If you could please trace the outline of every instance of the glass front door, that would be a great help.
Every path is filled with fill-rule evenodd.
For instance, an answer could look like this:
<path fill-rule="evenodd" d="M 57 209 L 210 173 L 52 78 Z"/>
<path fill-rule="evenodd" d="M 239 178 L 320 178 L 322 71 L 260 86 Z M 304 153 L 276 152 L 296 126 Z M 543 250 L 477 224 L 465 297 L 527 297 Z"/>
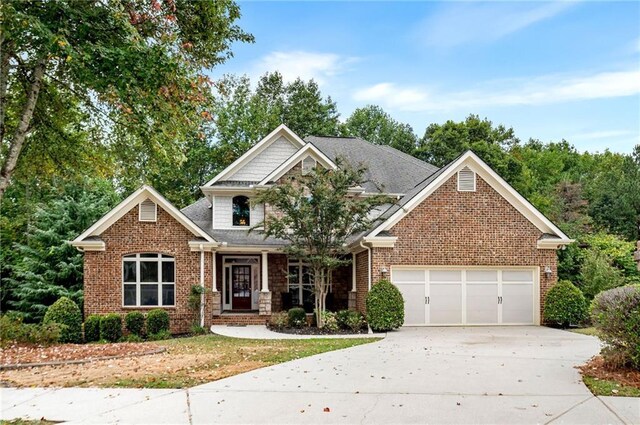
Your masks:
<path fill-rule="evenodd" d="M 252 286 L 251 277 L 252 271 L 250 265 L 233 265 L 231 268 L 231 281 L 232 303 L 232 307 L 234 310 L 241 309 L 251 310 L 251 296 Z"/>

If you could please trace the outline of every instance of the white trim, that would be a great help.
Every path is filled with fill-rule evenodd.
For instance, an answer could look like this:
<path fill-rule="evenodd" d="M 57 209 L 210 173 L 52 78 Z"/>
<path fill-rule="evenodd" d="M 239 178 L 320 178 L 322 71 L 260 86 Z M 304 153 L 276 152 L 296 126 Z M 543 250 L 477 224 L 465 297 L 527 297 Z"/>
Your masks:
<path fill-rule="evenodd" d="M 356 259 L 357 255 L 355 252 L 352 252 L 352 287 L 351 292 L 357 292 L 357 284 L 356 286 L 357 280 Z"/>
<path fill-rule="evenodd" d="M 188 242 L 189 247 L 192 252 L 204 250 L 202 251 L 214 251 L 215 249 L 216 248 L 220 246 L 220 244 L 216 242 L 206 242 L 195 240 L 193 240 Z"/>
<path fill-rule="evenodd" d="M 176 267 L 175 256 L 158 252 L 135 252 L 137 253 L 124 254 L 121 258 L 121 305 L 123 309 L 138 308 L 172 308 L 176 307 L 176 300 L 177 296 L 176 285 L 176 276 L 177 272 Z M 156 262 L 158 269 L 158 282 L 145 282 L 141 281 L 141 273 L 140 262 Z M 141 305 L 141 285 L 157 285 L 158 297 L 158 304 L 152 305 Z M 124 262 L 135 262 L 136 272 L 136 282 L 124 282 Z M 136 285 L 136 305 L 125 305 L 124 289 L 125 285 Z M 173 304 L 167 305 L 163 304 L 162 293 L 162 285 L 173 285 L 174 295 Z M 173 277 L 173 282 L 163 282 L 162 269 L 162 263 L 167 262 L 174 264 Z M 141 254 L 157 254 L 157 257 L 141 257 Z M 134 254 L 136 257 L 129 257 Z"/>
<path fill-rule="evenodd" d="M 312 144 L 308 143 L 294 154 L 258 183 L 259 186 L 265 185 L 270 182 L 278 179 L 298 163 L 308 157 L 312 157 L 326 168 L 337 169 L 337 165 Z"/>
<path fill-rule="evenodd" d="M 260 153 L 281 136 L 285 136 L 288 140 L 294 144 L 298 144 L 300 148 L 306 144 L 306 143 L 285 125 L 281 124 L 274 130 L 222 171 L 203 186 L 207 187 L 212 185 L 226 176 L 232 174 Z"/>
<path fill-rule="evenodd" d="M 383 237 L 377 236 L 375 237 L 364 237 L 363 240 L 364 243 L 371 247 L 384 248 L 393 248 L 395 245 L 396 240 L 397 242 L 398 237 L 386 236 Z"/>
<path fill-rule="evenodd" d="M 99 236 L 107 229 L 142 201 L 148 198 L 158 205 L 192 233 L 197 236 L 201 237 L 213 244 L 218 244 L 214 239 L 196 225 L 187 217 L 154 189 L 150 186 L 144 185 L 130 195 L 95 223 L 79 236 L 70 243 L 74 246 L 81 246 L 85 243 L 84 239 L 91 236 Z"/>
<path fill-rule="evenodd" d="M 281 253 L 281 247 L 278 246 L 268 247 L 258 245 L 254 246 L 237 246 L 221 245 L 216 251 L 227 254 L 236 253 L 250 253 L 254 254 L 264 251 L 272 253 Z"/>
<path fill-rule="evenodd" d="M 571 239 L 542 239 L 537 241 L 537 249 L 552 249 L 556 250 L 562 246 L 567 245 L 575 241 Z"/>
<path fill-rule="evenodd" d="M 72 241 L 66 241 L 73 246 L 81 252 L 86 251 L 105 251 L 106 246 L 104 241 L 94 241 L 91 240 L 87 241 L 78 241 L 80 242 Z"/>
<path fill-rule="evenodd" d="M 563 240 L 563 245 L 572 240 L 565 234 L 504 180 L 473 152 L 467 151 L 421 191 L 370 233 L 370 237 L 377 236 L 381 231 L 389 230 L 444 183 L 462 168 L 467 166 L 476 173 L 476 179 L 478 174 L 516 209 L 541 231 L 545 233 L 555 234 Z"/>
<path fill-rule="evenodd" d="M 261 292 L 269 292 L 268 279 L 268 252 L 266 251 L 262 251 L 261 256 Z"/>
<path fill-rule="evenodd" d="M 458 170 L 457 175 L 457 190 L 460 192 L 475 192 L 476 190 L 476 173 L 468 167 L 463 167 L 462 169 Z M 471 189 L 465 189 L 461 188 L 461 181 L 460 176 L 463 171 L 467 171 L 471 172 L 472 176 L 472 183 L 473 185 Z"/>
<path fill-rule="evenodd" d="M 226 269 L 236 265 L 249 265 L 251 268 L 251 310 L 254 310 L 254 306 L 258 305 L 259 301 L 258 296 L 254 295 L 256 291 L 253 290 L 254 284 L 259 285 L 257 278 L 254 282 L 254 266 L 258 268 L 261 267 L 261 260 L 259 255 L 223 255 L 221 261 L 222 274 L 221 303 L 223 311 L 233 311 L 233 294 L 229 293 L 229 304 L 225 303 L 225 299 L 227 294 L 227 283 L 226 278 L 227 276 Z M 258 263 L 250 264 L 234 264 L 232 263 L 226 264 L 226 259 L 235 259 L 256 259 Z M 232 275 L 232 271 L 230 271 L 230 275 Z"/>

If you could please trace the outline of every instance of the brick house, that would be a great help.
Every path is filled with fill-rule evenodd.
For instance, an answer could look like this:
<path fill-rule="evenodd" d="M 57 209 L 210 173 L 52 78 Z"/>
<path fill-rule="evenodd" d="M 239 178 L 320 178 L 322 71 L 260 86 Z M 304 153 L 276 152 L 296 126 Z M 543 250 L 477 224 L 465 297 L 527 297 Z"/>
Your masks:
<path fill-rule="evenodd" d="M 273 212 L 268 205 L 251 204 L 251 197 L 292 173 L 304 173 L 312 167 L 336 168 L 336 158 L 368 166 L 368 183 L 354 189 L 354 197 L 382 191 L 397 198 L 398 203 L 381 208 L 373 227 L 350 241 L 351 265 L 336 271 L 327 305 L 334 310 L 346 308 L 364 311 L 367 291 L 382 278 L 390 279 L 403 292 L 407 325 L 499 325 L 540 324 L 545 292 L 557 281 L 556 250 L 572 241 L 470 150 L 440 169 L 387 146 L 374 145 L 357 138 L 309 137 L 303 140 L 282 124 L 201 188 L 204 197 L 180 211 L 148 185 L 138 189 L 71 243 L 84 252 L 85 314 L 138 311 L 160 307 L 169 311 L 173 332 L 185 332 L 195 316 L 186 305 L 192 285 L 206 287 L 202 315 L 204 327 L 217 323 L 263 323 L 272 313 L 300 305 L 310 311 L 313 301 L 313 287 L 306 265 L 280 252 L 285 242 L 246 230 Z"/>

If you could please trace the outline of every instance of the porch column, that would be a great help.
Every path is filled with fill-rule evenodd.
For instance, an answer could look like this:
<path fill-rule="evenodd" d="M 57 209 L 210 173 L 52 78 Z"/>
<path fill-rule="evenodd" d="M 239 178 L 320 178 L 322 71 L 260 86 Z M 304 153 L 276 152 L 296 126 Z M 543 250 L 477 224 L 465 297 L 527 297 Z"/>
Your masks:
<path fill-rule="evenodd" d="M 357 300 L 356 274 L 356 253 L 352 252 L 352 287 L 348 294 L 348 310 L 356 310 Z"/>
<path fill-rule="evenodd" d="M 212 251 L 212 312 L 212 316 L 220 316 L 222 308 L 221 301 L 222 301 L 221 294 L 217 288 L 217 269 L 216 251 Z"/>
<path fill-rule="evenodd" d="M 263 251 L 262 253 L 261 268 L 261 275 L 262 287 L 261 291 L 264 292 L 269 292 L 268 283 L 268 255 L 267 251 Z"/>
<path fill-rule="evenodd" d="M 217 286 L 217 282 L 216 257 L 216 251 L 212 251 L 212 292 L 218 292 Z"/>

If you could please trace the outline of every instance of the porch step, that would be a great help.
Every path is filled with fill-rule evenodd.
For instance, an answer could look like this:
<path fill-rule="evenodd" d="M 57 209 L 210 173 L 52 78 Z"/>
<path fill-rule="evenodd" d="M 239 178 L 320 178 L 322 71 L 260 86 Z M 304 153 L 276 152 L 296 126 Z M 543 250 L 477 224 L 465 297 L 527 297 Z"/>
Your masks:
<path fill-rule="evenodd" d="M 258 314 L 232 314 L 223 314 L 219 316 L 214 316 L 212 320 L 212 325 L 262 325 L 267 323 L 269 319 L 269 316 L 262 316 Z"/>

